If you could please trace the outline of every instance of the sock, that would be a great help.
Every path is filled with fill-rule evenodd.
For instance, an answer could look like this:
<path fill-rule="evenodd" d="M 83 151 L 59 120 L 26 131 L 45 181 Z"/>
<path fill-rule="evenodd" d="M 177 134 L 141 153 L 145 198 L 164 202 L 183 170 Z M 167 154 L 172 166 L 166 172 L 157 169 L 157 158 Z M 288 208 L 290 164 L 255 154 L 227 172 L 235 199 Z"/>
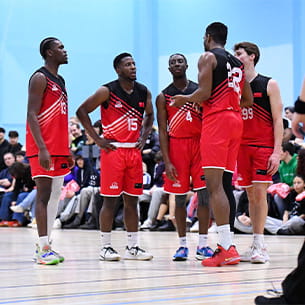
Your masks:
<path fill-rule="evenodd" d="M 182 237 L 179 237 L 179 241 L 180 247 L 187 247 L 187 241 L 186 236 Z"/>
<path fill-rule="evenodd" d="M 218 226 L 217 228 L 219 240 L 219 245 L 223 247 L 226 250 L 230 249 L 229 248 L 232 244 L 232 239 L 230 230 L 230 226 L 229 224 L 225 224 L 225 225 Z"/>
<path fill-rule="evenodd" d="M 253 245 L 259 248 L 264 248 L 264 236 L 265 235 L 261 234 L 254 233 L 253 236 Z"/>
<path fill-rule="evenodd" d="M 138 245 L 138 232 L 127 232 L 127 245 L 129 249 L 133 247 L 137 247 Z"/>
<path fill-rule="evenodd" d="M 106 247 L 110 247 L 111 245 L 111 232 L 101 232 L 101 242 L 102 248 Z"/>
<path fill-rule="evenodd" d="M 208 245 L 208 235 L 206 234 L 199 234 L 198 248 L 200 249 L 204 247 L 207 247 Z"/>
<path fill-rule="evenodd" d="M 64 177 L 54 177 L 52 181 L 52 188 L 50 197 L 47 208 L 47 232 L 50 239 L 51 239 L 51 235 L 54 222 L 55 219 L 58 211 L 58 206 L 60 198 L 61 193 L 61 189 L 63 184 Z"/>
<path fill-rule="evenodd" d="M 234 232 L 231 231 L 230 234 L 231 232 L 232 245 L 236 246 L 235 245 L 234 239 L 235 235 Z"/>
<path fill-rule="evenodd" d="M 39 237 L 39 243 L 40 249 L 44 249 L 42 248 L 49 245 L 49 240 L 48 236 L 43 236 Z"/>

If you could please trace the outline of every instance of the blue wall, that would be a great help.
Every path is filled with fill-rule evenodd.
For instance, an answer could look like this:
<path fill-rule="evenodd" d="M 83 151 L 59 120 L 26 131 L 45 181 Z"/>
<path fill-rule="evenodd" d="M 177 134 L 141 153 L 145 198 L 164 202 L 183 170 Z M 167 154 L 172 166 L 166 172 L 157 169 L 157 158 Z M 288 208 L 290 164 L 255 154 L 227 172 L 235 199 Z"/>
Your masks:
<path fill-rule="evenodd" d="M 258 0 L 254 1 L 244 0 L 217 0 L 213 1 L 203 0 L 74 0 L 67 1 L 55 0 L 49 2 L 37 0 L 0 0 L 0 126 L 4 126 L 7 130 L 16 129 L 21 133 L 21 142 L 24 142 L 24 129 L 27 99 L 27 90 L 28 80 L 32 72 L 43 64 L 38 49 L 40 41 L 47 36 L 56 36 L 64 42 L 69 56 L 69 64 L 61 67 L 60 72 L 65 78 L 70 100 L 70 116 L 74 115 L 75 111 L 79 104 L 102 84 L 117 77 L 111 65 L 114 56 L 123 51 L 131 52 L 134 56 L 138 67 L 138 80 L 149 86 L 154 99 L 158 93 L 170 80 L 170 75 L 167 69 L 167 60 L 169 55 L 175 52 L 185 53 L 189 60 L 189 77 L 196 80 L 197 76 L 197 59 L 203 50 L 202 39 L 206 25 L 214 21 L 221 21 L 229 26 L 227 49 L 231 50 L 235 42 L 247 40 L 255 42 L 260 46 L 262 53 L 261 60 L 257 67 L 258 71 L 271 76 L 279 82 L 284 104 L 291 105 L 298 94 L 305 71 L 304 47 L 305 39 L 305 0 Z M 97 110 L 91 118 L 96 119 L 100 116 Z"/>

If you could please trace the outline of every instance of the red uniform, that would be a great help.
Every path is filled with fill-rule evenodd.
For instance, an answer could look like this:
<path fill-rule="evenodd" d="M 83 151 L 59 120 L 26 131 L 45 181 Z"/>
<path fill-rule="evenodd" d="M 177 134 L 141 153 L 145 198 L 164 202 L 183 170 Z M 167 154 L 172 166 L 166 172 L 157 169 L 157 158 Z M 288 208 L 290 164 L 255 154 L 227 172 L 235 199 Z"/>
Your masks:
<path fill-rule="evenodd" d="M 244 85 L 245 77 L 243 64 L 236 58 L 228 52 L 221 48 L 209 50 L 215 55 L 217 61 L 217 65 L 213 72 L 213 82 L 211 95 L 209 99 L 203 102 L 203 117 L 204 121 L 202 129 L 201 146 L 201 150 L 202 164 L 203 168 L 221 168 L 233 173 L 236 165 L 236 161 L 241 138 L 243 125 L 240 110 L 240 103 L 241 93 Z"/>
<path fill-rule="evenodd" d="M 244 123 L 244 127 L 241 145 L 238 157 L 238 183 L 242 186 L 251 186 L 253 182 L 263 182 L 272 183 L 272 177 L 267 174 L 268 161 L 274 149 L 274 138 L 273 121 L 269 96 L 267 94 L 267 86 L 270 78 L 258 74 L 254 80 L 250 83 L 253 94 L 254 100 L 253 106 L 242 110 L 242 116 Z"/>
<path fill-rule="evenodd" d="M 192 177 L 193 190 L 198 190 L 205 187 L 204 175 L 200 165 L 201 164 L 200 149 L 200 139 L 202 123 L 202 109 L 198 105 L 188 102 L 183 106 L 178 108 L 170 106 L 172 96 L 179 94 L 190 94 L 195 91 L 199 86 L 195 83 L 190 81 L 185 91 L 180 91 L 172 84 L 170 85 L 162 91 L 166 101 L 167 118 L 168 122 L 169 146 L 169 156 L 172 163 L 176 168 L 178 175 L 178 181 L 173 181 L 165 177 L 164 190 L 169 193 L 178 194 L 186 194 L 190 188 L 190 177 Z"/>
<path fill-rule="evenodd" d="M 51 170 L 47 171 L 40 166 L 38 159 L 38 153 L 39 151 L 28 124 L 26 127 L 26 147 L 27 155 L 30 161 L 31 169 L 33 177 L 42 176 L 54 177 L 64 175 L 69 173 L 69 168 L 67 158 L 70 154 L 69 150 L 68 127 L 68 113 L 67 96 L 64 79 L 60 76 L 56 77 L 52 74 L 44 67 L 42 67 L 33 74 L 40 72 L 44 74 L 47 81 L 47 85 L 43 97 L 40 111 L 37 116 L 43 140 L 45 141 L 46 147 L 52 158 Z"/>
<path fill-rule="evenodd" d="M 101 194 L 105 196 L 118 196 L 123 192 L 127 194 L 137 196 L 142 194 L 143 176 L 141 150 L 134 148 L 140 136 L 140 132 L 142 125 L 144 111 L 146 106 L 147 94 L 147 89 L 144 85 L 134 82 L 134 91 L 130 94 L 126 93 L 121 87 L 118 80 L 117 80 L 104 85 L 110 90 L 110 97 L 108 101 L 102 104 L 101 109 L 101 120 L 103 128 L 103 134 L 105 138 L 114 140 L 113 143 L 119 148 L 115 151 L 108 152 L 101 150 Z"/>

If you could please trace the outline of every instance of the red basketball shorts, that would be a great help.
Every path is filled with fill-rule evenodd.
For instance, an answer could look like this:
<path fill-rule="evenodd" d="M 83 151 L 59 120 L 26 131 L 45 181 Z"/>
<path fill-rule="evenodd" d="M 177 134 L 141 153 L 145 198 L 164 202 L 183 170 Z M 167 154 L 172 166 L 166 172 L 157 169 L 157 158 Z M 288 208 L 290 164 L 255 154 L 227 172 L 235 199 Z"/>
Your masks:
<path fill-rule="evenodd" d="M 138 196 L 142 194 L 143 182 L 143 177 L 142 160 L 141 151 L 136 148 L 118 148 L 114 151 L 107 152 L 104 150 L 101 151 L 101 195 L 108 196 L 116 197 L 124 193 L 134 196 Z"/>
<path fill-rule="evenodd" d="M 219 168 L 233 173 L 234 172 L 243 129 L 243 124 L 240 112 L 230 111 L 221 111 L 223 112 L 216 113 L 204 118 L 203 122 L 201 140 L 201 150 L 202 168 Z"/>
<path fill-rule="evenodd" d="M 246 187 L 252 186 L 252 184 L 256 182 L 263 183 L 272 183 L 272 176 L 267 174 L 268 161 L 273 151 L 273 148 L 257 147 L 255 146 L 241 145 L 239 150 L 237 163 L 238 181 L 238 185 Z"/>
<path fill-rule="evenodd" d="M 52 162 L 50 170 L 45 170 L 45 169 L 41 167 L 38 157 L 30 157 L 29 160 L 31 169 L 31 173 L 33 178 L 40 177 L 49 177 L 51 178 L 55 177 L 59 177 L 67 175 L 70 171 L 69 164 L 67 160 L 67 157 L 51 157 Z"/>
<path fill-rule="evenodd" d="M 178 175 L 178 181 L 173 181 L 165 177 L 165 181 L 164 188 L 165 192 L 176 194 L 186 194 L 190 189 L 190 185 L 192 181 L 193 190 L 197 190 L 201 189 L 205 187 L 205 183 L 203 171 L 201 167 L 200 144 L 200 137 L 196 138 L 169 138 L 169 155 L 171 162 L 175 167 L 177 171 Z"/>

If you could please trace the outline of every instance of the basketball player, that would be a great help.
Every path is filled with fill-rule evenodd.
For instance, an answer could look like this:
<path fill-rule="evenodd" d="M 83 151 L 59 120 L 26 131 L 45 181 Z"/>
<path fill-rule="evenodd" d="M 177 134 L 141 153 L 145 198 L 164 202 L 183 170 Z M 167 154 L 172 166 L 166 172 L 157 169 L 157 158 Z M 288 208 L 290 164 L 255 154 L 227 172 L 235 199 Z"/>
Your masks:
<path fill-rule="evenodd" d="M 244 123 L 244 127 L 241 145 L 238 157 L 237 169 L 238 171 L 238 181 L 239 185 L 246 188 L 249 202 L 249 212 L 253 229 L 253 242 L 249 250 L 241 256 L 242 261 L 248 261 L 254 263 L 265 263 L 270 259 L 264 242 L 264 227 L 268 211 L 267 196 L 267 188 L 272 182 L 272 177 L 277 171 L 279 166 L 281 149 L 283 135 L 282 102 L 279 88 L 277 82 L 269 77 L 264 76 L 256 72 L 255 68 L 260 56 L 259 48 L 255 44 L 248 42 L 241 42 L 234 46 L 235 55 L 244 63 L 246 78 L 250 83 L 254 98 L 253 107 L 246 108 L 242 109 L 242 116 Z"/>
<path fill-rule="evenodd" d="M 192 179 L 193 190 L 197 191 L 198 197 L 199 240 L 196 254 L 196 258 L 200 260 L 213 255 L 212 249 L 208 247 L 207 234 L 210 215 L 203 172 L 201 168 L 200 145 L 200 141 L 202 117 L 202 110 L 199 105 L 189 102 L 178 108 L 170 106 L 172 96 L 179 94 L 190 94 L 198 88 L 198 85 L 192 81 L 187 79 L 186 72 L 188 67 L 186 57 L 181 54 L 172 54 L 169 59 L 169 69 L 174 81 L 159 94 L 156 101 L 159 130 L 160 144 L 164 162 L 165 162 L 166 174 L 164 188 L 165 192 L 175 194 L 176 207 L 175 208 L 175 216 L 179 238 L 179 242 L 180 246 L 173 258 L 176 261 L 182 261 L 188 259 L 188 251 L 186 236 L 186 195 L 190 189 L 190 176 Z"/>
<path fill-rule="evenodd" d="M 179 95 L 172 97 L 173 102 L 173 106 L 180 106 L 186 103 L 187 101 L 197 103 L 203 106 L 203 120 L 201 136 L 201 162 L 204 169 L 207 188 L 209 195 L 209 201 L 212 206 L 217 226 L 219 240 L 218 247 L 211 258 L 207 258 L 202 261 L 202 266 L 219 266 L 239 263 L 240 257 L 232 242 L 232 237 L 230 231 L 229 218 L 230 210 L 228 198 L 223 187 L 223 177 L 227 171 L 231 176 L 234 171 L 242 133 L 242 120 L 240 112 L 240 100 L 244 106 L 252 104 L 252 94 L 249 84 L 245 81 L 245 77 L 242 63 L 224 49 L 227 37 L 227 28 L 223 23 L 216 22 L 209 25 L 206 29 L 204 40 L 205 53 L 200 57 L 198 64 L 199 73 L 198 77 L 199 81 L 199 88 L 191 94 L 185 95 Z"/>
<path fill-rule="evenodd" d="M 26 135 L 26 148 L 32 172 L 32 176 L 35 181 L 37 188 L 36 211 L 36 217 L 39 240 L 34 258 L 38 264 L 43 264 L 50 265 L 62 262 L 64 258 L 51 249 L 50 243 L 51 231 L 56 215 L 64 177 L 70 170 L 69 168 L 73 166 L 73 161 L 70 155 L 68 136 L 68 119 L 67 96 L 64 79 L 58 73 L 58 69 L 61 64 L 67 64 L 68 60 L 67 53 L 62 42 L 56 38 L 52 37 L 48 37 L 41 42 L 40 47 L 40 53 L 46 63 L 30 77 L 29 86 Z"/>
<path fill-rule="evenodd" d="M 129 53 L 122 53 L 115 57 L 113 64 L 119 78 L 102 86 L 78 108 L 77 115 L 87 132 L 101 149 L 101 193 L 104 197 L 103 206 L 100 213 L 100 224 L 102 244 L 100 255 L 100 260 L 111 261 L 121 260 L 117 251 L 112 248 L 111 239 L 111 232 L 114 215 L 116 199 L 122 194 L 124 199 L 124 218 L 128 239 L 124 259 L 145 260 L 152 260 L 152 255 L 140 248 L 138 242 L 138 217 L 137 208 L 138 196 L 142 194 L 142 185 L 143 179 L 141 151 L 151 130 L 153 119 L 153 110 L 150 91 L 143 85 L 136 81 L 136 68 L 134 60 Z M 89 114 L 99 106 L 101 110 L 101 118 L 103 129 L 103 138 L 99 136 L 93 128 Z M 144 112 L 145 116 L 143 121 Z"/>

